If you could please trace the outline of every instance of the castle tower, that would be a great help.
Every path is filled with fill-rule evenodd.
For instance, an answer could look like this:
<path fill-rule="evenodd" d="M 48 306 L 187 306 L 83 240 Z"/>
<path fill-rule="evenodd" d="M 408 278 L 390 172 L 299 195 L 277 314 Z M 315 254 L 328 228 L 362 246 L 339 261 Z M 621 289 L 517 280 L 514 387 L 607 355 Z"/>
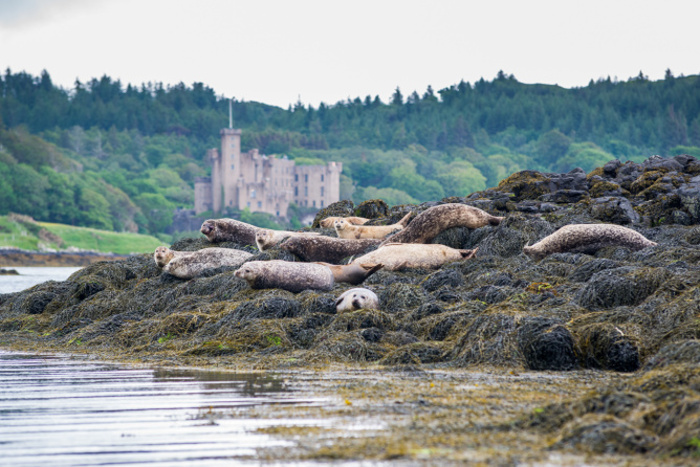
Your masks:
<path fill-rule="evenodd" d="M 219 213 L 226 207 L 239 208 L 239 199 L 237 183 L 240 177 L 241 165 L 241 156 L 240 147 L 241 129 L 228 128 L 220 130 L 221 140 L 221 149 L 218 167 L 212 166 L 213 189 L 216 191 L 218 186 L 220 186 L 221 196 L 214 192 L 214 210 Z M 220 181 L 218 185 L 214 182 L 214 168 L 219 173 Z M 221 203 L 217 205 L 217 196 L 221 199 Z"/>

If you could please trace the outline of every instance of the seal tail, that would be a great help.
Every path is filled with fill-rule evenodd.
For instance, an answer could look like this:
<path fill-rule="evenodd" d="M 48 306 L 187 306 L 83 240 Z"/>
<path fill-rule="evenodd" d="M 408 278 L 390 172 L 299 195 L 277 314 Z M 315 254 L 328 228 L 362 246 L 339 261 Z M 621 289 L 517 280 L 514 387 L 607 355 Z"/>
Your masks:
<path fill-rule="evenodd" d="M 361 264 L 361 266 L 366 272 L 363 281 L 376 272 L 383 268 L 384 264 Z"/>
<path fill-rule="evenodd" d="M 401 225 L 405 228 L 408 223 L 408 221 L 412 215 L 412 212 L 408 212 L 399 222 L 396 223 Z"/>
<path fill-rule="evenodd" d="M 491 216 L 489 219 L 489 225 L 494 226 L 500 225 L 500 223 L 506 218 L 504 217 Z"/>
<path fill-rule="evenodd" d="M 459 250 L 460 253 L 465 260 L 473 258 L 478 250 L 478 247 L 474 249 L 465 249 Z"/>

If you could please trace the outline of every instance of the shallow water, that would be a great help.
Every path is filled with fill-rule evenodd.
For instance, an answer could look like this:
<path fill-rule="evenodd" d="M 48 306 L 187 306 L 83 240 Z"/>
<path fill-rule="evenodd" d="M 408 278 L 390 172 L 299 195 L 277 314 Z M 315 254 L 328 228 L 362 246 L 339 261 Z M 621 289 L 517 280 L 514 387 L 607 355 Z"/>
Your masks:
<path fill-rule="evenodd" d="M 114 464 L 187 465 L 229 465 L 255 459 L 257 448 L 283 446 L 290 443 L 254 431 L 269 426 L 324 426 L 323 420 L 285 419 L 264 420 L 247 417 L 244 409 L 257 406 L 283 404 L 312 405 L 316 403 L 289 390 L 285 382 L 271 375 L 225 373 L 207 371 L 136 369 L 103 362 L 79 360 L 66 356 L 36 355 L 0 351 L 0 465 L 28 465 L 75 466 Z"/>
<path fill-rule="evenodd" d="M 16 270 L 20 275 L 0 275 L 0 294 L 16 292 L 20 291 L 49 280 L 62 281 L 66 280 L 71 274 L 81 269 L 81 267 L 5 267 L 5 269 Z"/>

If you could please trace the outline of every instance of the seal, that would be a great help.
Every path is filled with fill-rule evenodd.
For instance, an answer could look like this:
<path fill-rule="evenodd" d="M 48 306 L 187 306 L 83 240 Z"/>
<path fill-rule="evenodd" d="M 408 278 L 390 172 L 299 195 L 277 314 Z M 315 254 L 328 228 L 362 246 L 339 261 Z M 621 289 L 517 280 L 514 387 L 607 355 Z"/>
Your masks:
<path fill-rule="evenodd" d="M 372 264 L 364 262 L 360 263 L 355 263 L 355 262 L 345 265 L 337 265 L 321 262 L 314 263 L 315 264 L 320 264 L 329 268 L 333 274 L 335 282 L 342 282 L 349 283 L 353 285 L 357 285 L 363 282 L 368 277 L 383 267 L 383 264 Z"/>
<path fill-rule="evenodd" d="M 389 243 L 354 260 L 351 264 L 382 264 L 385 269 L 395 271 L 410 268 L 436 269 L 449 262 L 466 260 L 474 257 L 478 249 L 455 249 L 442 244 L 394 243 Z"/>
<path fill-rule="evenodd" d="M 246 280 L 252 289 L 280 288 L 295 293 L 305 290 L 331 290 L 335 284 L 334 275 L 327 266 L 315 263 L 305 263 L 276 260 L 268 261 L 250 261 L 244 264 L 235 272 L 235 276 Z"/>
<path fill-rule="evenodd" d="M 320 221 L 320 226 L 326 228 L 332 228 L 335 221 L 339 219 L 344 219 L 351 224 L 356 225 L 362 225 L 369 221 L 369 219 L 361 217 L 357 217 L 351 216 L 353 217 L 329 217 L 325 218 Z"/>
<path fill-rule="evenodd" d="M 341 218 L 334 221 L 334 227 L 339 238 L 350 239 L 382 239 L 395 232 L 404 229 L 412 213 L 410 212 L 395 224 L 382 226 L 354 225 Z"/>
<path fill-rule="evenodd" d="M 571 224 L 562 227 L 553 233 L 534 244 L 523 248 L 523 252 L 535 260 L 540 260 L 550 254 L 563 252 L 592 254 L 602 248 L 610 246 L 621 246 L 636 251 L 649 247 L 657 245 L 657 243 L 649 240 L 638 232 L 629 228 L 614 224 Z"/>
<path fill-rule="evenodd" d="M 481 209 L 464 204 L 456 203 L 447 203 L 429 208 L 416 216 L 406 228 L 386 238 L 382 244 L 395 243 L 427 243 L 431 241 L 440 233 L 445 230 L 456 227 L 465 227 L 473 229 L 489 225 L 495 226 L 500 224 L 504 217 L 494 216 Z"/>
<path fill-rule="evenodd" d="M 207 269 L 212 269 L 223 266 L 238 267 L 253 255 L 245 251 L 229 248 L 206 248 L 196 251 L 174 251 L 166 247 L 162 246 L 155 249 L 154 256 L 154 260 L 156 264 L 166 272 L 176 277 L 184 279 L 190 279 L 200 274 Z"/>
<path fill-rule="evenodd" d="M 276 246 L 284 240 L 291 237 L 313 237 L 320 236 L 320 232 L 304 232 L 282 231 L 261 228 L 256 232 L 255 239 L 258 248 L 261 252 L 269 248 Z"/>
<path fill-rule="evenodd" d="M 379 300 L 376 294 L 371 290 L 364 288 L 354 288 L 349 290 L 348 290 L 339 296 L 335 303 L 337 312 L 352 311 L 364 308 L 379 309 Z"/>
<path fill-rule="evenodd" d="M 343 239 L 321 235 L 314 237 L 292 237 L 280 244 L 280 248 L 284 249 L 295 255 L 304 261 L 311 262 L 319 261 L 334 264 L 340 264 L 343 259 L 351 256 L 360 255 L 377 246 L 381 243 L 381 239 Z"/>
<path fill-rule="evenodd" d="M 210 242 L 215 243 L 227 241 L 235 242 L 244 245 L 255 245 L 255 235 L 259 228 L 253 225 L 233 219 L 224 218 L 220 219 L 212 219 L 206 220 L 201 224 L 200 232 L 204 234 Z"/>

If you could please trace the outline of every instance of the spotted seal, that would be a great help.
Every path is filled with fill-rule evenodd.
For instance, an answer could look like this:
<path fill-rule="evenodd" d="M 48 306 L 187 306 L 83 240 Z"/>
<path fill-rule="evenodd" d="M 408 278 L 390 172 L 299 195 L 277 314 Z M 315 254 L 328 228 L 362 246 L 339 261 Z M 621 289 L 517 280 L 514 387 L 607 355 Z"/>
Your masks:
<path fill-rule="evenodd" d="M 385 269 L 394 271 L 409 268 L 416 268 L 435 269 L 449 262 L 460 261 L 473 258 L 478 249 L 455 249 L 442 244 L 394 243 L 389 243 L 354 260 L 353 263 L 366 264 L 383 264 Z"/>
<path fill-rule="evenodd" d="M 379 299 L 373 291 L 365 288 L 354 288 L 346 291 L 338 297 L 335 303 L 337 312 L 352 311 L 364 308 L 379 309 Z"/>
<path fill-rule="evenodd" d="M 196 251 L 175 251 L 163 246 L 156 248 L 154 255 L 154 261 L 163 271 L 179 278 L 188 279 L 192 278 L 200 274 L 207 269 L 212 269 L 223 266 L 238 267 L 253 255 L 247 252 L 231 248 L 206 248 Z"/>
<path fill-rule="evenodd" d="M 342 218 L 335 220 L 333 225 L 339 238 L 348 239 L 382 239 L 395 232 L 404 229 L 412 213 L 408 212 L 398 223 L 383 226 L 353 225 Z"/>
<path fill-rule="evenodd" d="M 505 218 L 494 216 L 481 209 L 464 204 L 456 203 L 447 203 L 429 208 L 419 214 L 410 222 L 406 228 L 386 238 L 382 244 L 395 243 L 428 243 L 444 230 L 456 227 L 465 227 L 473 229 L 489 225 L 497 226 Z"/>
<path fill-rule="evenodd" d="M 320 232 L 304 232 L 282 231 L 260 228 L 255 235 L 255 239 L 258 249 L 262 252 L 277 245 L 284 240 L 291 237 L 315 237 L 320 236 Z"/>
<path fill-rule="evenodd" d="M 381 243 L 381 239 L 343 239 L 325 236 L 312 237 L 292 237 L 280 244 L 280 248 L 284 249 L 295 255 L 304 261 L 311 262 L 319 261 L 334 264 L 339 264 L 343 259 L 351 256 L 360 255 L 377 246 Z"/>
<path fill-rule="evenodd" d="M 334 222 L 339 219 L 343 219 L 351 224 L 356 225 L 362 225 L 369 221 L 367 218 L 351 216 L 352 217 L 335 217 L 331 216 L 323 219 L 320 222 L 320 226 L 326 228 L 333 228 Z"/>
<path fill-rule="evenodd" d="M 315 263 L 305 263 L 276 260 L 268 261 L 252 261 L 245 263 L 235 272 L 235 276 L 246 280 L 252 289 L 280 288 L 296 293 L 305 290 L 331 290 L 335 284 L 334 275 L 327 266 Z"/>
<path fill-rule="evenodd" d="M 210 242 L 217 243 L 227 241 L 235 242 L 242 245 L 255 245 L 255 234 L 260 228 L 234 219 L 223 218 L 219 219 L 210 219 L 203 222 L 199 231 L 204 234 Z"/>
<path fill-rule="evenodd" d="M 622 246 L 635 251 L 657 245 L 657 243 L 649 240 L 638 232 L 629 228 L 614 224 L 571 224 L 562 227 L 553 233 L 534 244 L 523 248 L 523 252 L 535 260 L 540 260 L 550 254 L 564 252 L 592 254 L 602 248 L 609 246 Z"/>

